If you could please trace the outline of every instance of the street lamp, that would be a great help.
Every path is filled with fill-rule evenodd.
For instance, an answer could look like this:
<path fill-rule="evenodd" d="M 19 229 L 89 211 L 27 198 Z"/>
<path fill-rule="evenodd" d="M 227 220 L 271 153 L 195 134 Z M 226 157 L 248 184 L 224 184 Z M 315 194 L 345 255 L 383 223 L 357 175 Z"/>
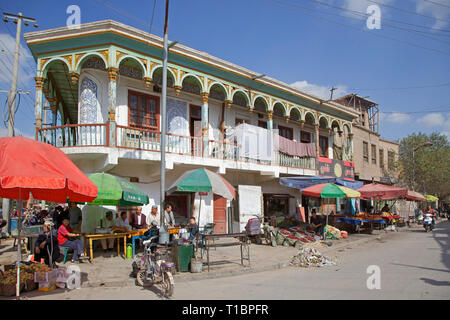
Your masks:
<path fill-rule="evenodd" d="M 415 176 L 415 152 L 419 150 L 421 148 L 426 146 L 430 146 L 434 144 L 433 143 L 429 141 L 427 142 L 426 142 L 413 149 L 413 173 L 412 188 L 414 192 L 415 190 L 414 191 Z"/>

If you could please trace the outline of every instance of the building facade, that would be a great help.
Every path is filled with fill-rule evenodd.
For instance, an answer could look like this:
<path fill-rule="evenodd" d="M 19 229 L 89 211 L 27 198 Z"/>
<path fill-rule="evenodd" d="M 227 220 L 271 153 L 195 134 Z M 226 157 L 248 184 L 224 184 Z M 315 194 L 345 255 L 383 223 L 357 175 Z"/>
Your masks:
<path fill-rule="evenodd" d="M 337 103 L 324 101 L 270 77 L 259 78 L 259 74 L 207 54 L 176 43 L 170 50 L 168 68 L 166 159 L 166 187 L 187 170 L 204 167 L 223 175 L 233 186 L 246 185 L 260 186 L 264 195 L 264 208 L 274 205 L 288 215 L 296 213 L 297 204 L 302 201 L 297 190 L 281 186 L 277 178 L 285 176 L 315 176 L 319 174 L 319 160 L 336 158 L 334 150 L 339 149 L 339 161 L 351 162 L 352 154 L 353 120 L 359 115 L 355 110 Z M 60 28 L 24 34 L 26 41 L 37 63 L 35 116 L 36 122 L 36 139 L 60 147 L 84 173 L 106 172 L 127 178 L 149 194 L 150 204 L 142 209 L 147 216 L 152 204 L 159 205 L 161 119 L 160 115 L 161 101 L 163 39 L 154 35 L 114 21 L 108 20 L 83 24 L 78 29 Z M 295 144 L 314 144 L 316 154 L 305 156 L 276 150 L 269 159 L 262 160 L 242 155 L 242 145 L 227 137 L 227 132 L 242 123 L 269 130 L 278 130 L 279 135 Z M 181 195 L 167 195 L 168 202 L 173 204 L 180 221 L 197 212 L 200 205 L 202 212 L 200 224 L 215 222 L 218 233 L 230 231 L 239 218 L 233 211 L 237 205 L 211 194 L 200 199 L 197 195 L 185 194 Z"/>

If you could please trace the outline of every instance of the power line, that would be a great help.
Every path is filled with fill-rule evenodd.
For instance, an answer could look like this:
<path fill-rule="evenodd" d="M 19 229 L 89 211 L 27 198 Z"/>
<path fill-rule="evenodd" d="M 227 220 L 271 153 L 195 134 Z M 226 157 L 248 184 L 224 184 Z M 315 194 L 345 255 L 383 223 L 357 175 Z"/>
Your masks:
<path fill-rule="evenodd" d="M 360 29 L 337 21 L 314 15 L 303 12 L 301 12 L 305 15 L 310 16 L 314 18 L 323 20 L 339 25 L 356 30 L 361 32 L 365 32 L 374 36 L 394 41 L 398 43 L 403 43 L 412 46 L 430 51 L 432 51 L 447 55 L 450 55 L 450 52 L 443 51 L 438 49 L 423 46 L 407 41 L 398 39 L 384 35 L 378 34 L 379 33 L 374 33 L 364 29 Z M 298 7 L 312 11 L 311 8 L 302 7 L 291 3 L 277 0 L 264 0 L 269 1 L 280 4 L 289 5 L 294 8 Z"/>
<path fill-rule="evenodd" d="M 435 20 L 441 21 L 445 22 L 450 23 L 450 21 L 448 20 L 442 19 L 435 17 L 425 15 L 417 12 L 411 11 L 404 9 L 400 8 L 390 5 L 382 3 L 372 0 L 366 0 L 366 1 L 380 5 L 386 7 L 391 8 L 395 10 L 401 11 L 406 13 L 420 16 Z"/>
<path fill-rule="evenodd" d="M 154 0 L 154 3 L 152 12 L 152 16 L 149 30 L 149 33 L 151 33 L 153 22 L 155 10 L 156 2 L 156 0 Z"/>
<path fill-rule="evenodd" d="M 445 83 L 447 84 L 431 85 L 416 86 L 404 87 L 395 87 L 375 88 L 352 88 L 346 90 L 348 91 L 365 91 L 384 90 L 398 90 L 415 89 L 430 88 L 443 87 L 450 86 L 450 83 Z"/>
<path fill-rule="evenodd" d="M 354 14 L 365 17 L 366 18 L 370 16 L 369 14 L 355 10 L 353 10 L 337 6 L 324 2 L 316 0 L 306 0 L 308 1 L 320 4 L 320 5 L 325 6 Z M 429 29 L 437 31 L 450 33 L 450 30 L 441 29 L 437 28 L 423 26 L 421 25 L 413 24 L 398 20 L 388 18 L 384 17 L 383 20 L 385 20 L 416 27 L 427 29 Z M 440 35 L 438 36 L 450 36 L 448 35 L 438 34 Z M 415 30 L 418 32 L 422 32 L 424 31 Z"/>
<path fill-rule="evenodd" d="M 440 6 L 448 8 L 450 8 L 450 6 L 445 4 L 439 3 L 434 1 L 428 0 L 424 0 L 424 1 Z"/>
<path fill-rule="evenodd" d="M 446 113 L 450 112 L 450 109 L 446 109 L 448 110 L 430 110 L 422 111 L 406 112 L 394 111 L 388 112 L 380 111 L 380 113 L 389 114 L 395 114 L 393 113 L 402 114 L 413 114 L 426 113 L 439 112 Z"/>

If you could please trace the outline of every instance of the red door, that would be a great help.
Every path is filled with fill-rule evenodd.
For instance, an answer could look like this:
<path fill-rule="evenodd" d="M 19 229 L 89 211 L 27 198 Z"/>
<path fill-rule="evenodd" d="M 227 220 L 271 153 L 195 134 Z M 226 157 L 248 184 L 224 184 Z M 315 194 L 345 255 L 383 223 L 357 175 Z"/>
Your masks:
<path fill-rule="evenodd" d="M 215 226 L 214 229 L 214 233 L 219 234 L 225 234 L 226 232 L 226 222 L 227 212 L 226 208 L 227 206 L 227 202 L 225 198 L 215 195 L 214 196 L 214 218 L 213 216 Z"/>

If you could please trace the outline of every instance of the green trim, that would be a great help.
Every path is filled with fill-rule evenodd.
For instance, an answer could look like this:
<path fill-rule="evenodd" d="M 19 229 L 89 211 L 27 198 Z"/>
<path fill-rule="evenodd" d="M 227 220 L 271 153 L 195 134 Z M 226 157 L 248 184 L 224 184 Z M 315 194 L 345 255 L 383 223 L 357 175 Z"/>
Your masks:
<path fill-rule="evenodd" d="M 260 91 L 266 94 L 271 95 L 275 98 L 287 100 L 288 102 L 309 108 L 350 121 L 353 119 L 351 116 L 309 101 L 296 95 L 268 85 L 257 82 L 229 71 L 224 70 L 181 55 L 169 52 L 169 61 L 173 64 L 195 70 L 203 73 L 220 78 L 226 81 L 234 82 L 238 85 Z M 56 40 L 33 44 L 29 45 L 35 59 L 39 56 L 41 58 L 41 53 L 53 51 L 57 51 L 88 46 L 93 46 L 88 49 L 85 48 L 68 50 L 67 54 L 78 52 L 86 52 L 86 50 L 94 50 L 107 47 L 111 44 L 116 45 L 121 48 L 126 47 L 133 51 L 137 51 L 144 54 L 157 59 L 162 60 L 163 51 L 162 48 L 155 47 L 127 37 L 113 33 L 103 33 L 99 34 L 89 35 L 66 39 Z M 46 54 L 42 56 L 54 56 L 54 54 Z M 60 55 L 65 55 L 65 53 L 60 53 Z"/>

